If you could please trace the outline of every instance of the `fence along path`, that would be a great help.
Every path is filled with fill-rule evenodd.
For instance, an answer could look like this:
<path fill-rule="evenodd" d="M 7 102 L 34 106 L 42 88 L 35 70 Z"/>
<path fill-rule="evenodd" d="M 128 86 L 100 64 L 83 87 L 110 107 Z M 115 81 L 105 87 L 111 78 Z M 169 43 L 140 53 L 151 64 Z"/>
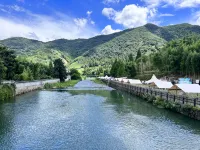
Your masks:
<path fill-rule="evenodd" d="M 133 94 L 147 94 L 153 96 L 158 96 L 165 100 L 175 102 L 177 102 L 184 105 L 186 104 L 194 106 L 194 107 L 199 106 L 200 106 L 200 99 L 198 98 L 190 98 L 184 95 L 183 96 L 177 95 L 172 94 L 166 91 L 162 91 L 155 89 L 147 87 L 141 87 L 136 85 L 132 85 L 127 83 L 124 83 L 116 81 L 108 81 L 104 80 L 104 82 L 107 82 L 110 86 L 121 90 L 126 91 Z"/>

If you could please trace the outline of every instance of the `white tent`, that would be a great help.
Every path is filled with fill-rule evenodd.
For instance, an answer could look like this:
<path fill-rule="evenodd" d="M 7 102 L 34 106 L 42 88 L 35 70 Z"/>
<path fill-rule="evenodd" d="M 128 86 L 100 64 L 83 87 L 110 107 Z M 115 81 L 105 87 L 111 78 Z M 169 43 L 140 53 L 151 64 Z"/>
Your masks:
<path fill-rule="evenodd" d="M 155 75 L 153 74 L 152 78 L 149 80 L 145 82 L 145 83 L 149 84 L 155 82 L 155 81 L 159 81 Z"/>
<path fill-rule="evenodd" d="M 172 90 L 181 90 L 185 93 L 191 93 L 196 94 L 200 93 L 200 86 L 197 84 L 177 84 L 175 85 L 169 89 Z"/>
<path fill-rule="evenodd" d="M 158 80 L 153 82 L 152 81 L 151 85 L 155 86 L 160 89 L 168 89 L 172 88 L 173 84 L 170 82 Z"/>
<path fill-rule="evenodd" d="M 129 79 L 129 83 L 132 84 L 142 84 L 142 82 L 140 80 L 136 79 Z"/>
<path fill-rule="evenodd" d="M 123 78 L 117 78 L 117 81 L 122 82 L 123 80 Z"/>
<path fill-rule="evenodd" d="M 122 82 L 127 83 L 129 83 L 129 79 L 122 79 Z"/>

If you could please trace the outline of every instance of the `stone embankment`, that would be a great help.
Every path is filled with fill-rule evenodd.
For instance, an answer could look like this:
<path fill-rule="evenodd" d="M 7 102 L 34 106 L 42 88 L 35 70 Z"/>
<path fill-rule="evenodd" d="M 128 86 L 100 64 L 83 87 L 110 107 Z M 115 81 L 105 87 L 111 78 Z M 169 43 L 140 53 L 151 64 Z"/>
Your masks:
<path fill-rule="evenodd" d="M 13 83 L 15 84 L 15 95 L 19 95 L 29 92 L 42 88 L 43 88 L 46 83 L 56 83 L 60 81 L 59 79 L 53 79 L 51 80 L 43 80 L 28 82 L 17 82 Z"/>

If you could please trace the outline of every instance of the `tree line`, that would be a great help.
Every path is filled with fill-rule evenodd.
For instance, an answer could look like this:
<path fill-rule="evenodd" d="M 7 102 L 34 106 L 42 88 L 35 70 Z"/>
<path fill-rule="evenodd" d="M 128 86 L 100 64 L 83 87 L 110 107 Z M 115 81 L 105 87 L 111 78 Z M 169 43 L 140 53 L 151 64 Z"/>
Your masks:
<path fill-rule="evenodd" d="M 67 75 L 70 75 L 70 71 L 67 72 L 67 69 L 62 60 L 63 59 L 57 59 L 49 63 L 49 65 L 45 65 L 40 63 L 33 63 L 28 61 L 24 59 L 17 58 L 14 52 L 14 51 L 7 49 L 6 47 L 0 46 L 0 83 L 4 80 L 29 81 L 43 79 L 59 78 L 62 83 L 67 77 Z M 71 73 L 72 77 L 72 79 L 79 79 L 81 78 L 79 73 L 77 73 L 77 71 L 73 69 Z"/>
<path fill-rule="evenodd" d="M 200 73 L 200 38 L 195 36 L 196 37 L 192 36 L 193 37 L 186 37 L 182 39 L 176 40 L 174 40 L 168 43 L 158 52 L 154 54 L 152 58 L 152 62 L 153 66 L 159 70 L 161 72 L 165 72 L 167 73 L 185 76 L 189 76 L 198 77 Z"/>
<path fill-rule="evenodd" d="M 156 52 L 146 55 L 142 54 L 139 49 L 136 55 L 135 59 L 131 53 L 127 58 L 128 59 L 116 59 L 112 65 L 110 72 L 110 75 L 114 77 L 122 77 L 124 76 L 133 78 L 137 75 L 144 76 L 148 74 L 152 75 L 155 72 L 166 75 L 173 75 L 194 77 L 195 78 L 200 76 L 200 37 L 195 36 L 191 36 L 189 37 L 185 37 L 181 39 L 175 40 L 173 40 L 169 42 L 163 47 Z"/>

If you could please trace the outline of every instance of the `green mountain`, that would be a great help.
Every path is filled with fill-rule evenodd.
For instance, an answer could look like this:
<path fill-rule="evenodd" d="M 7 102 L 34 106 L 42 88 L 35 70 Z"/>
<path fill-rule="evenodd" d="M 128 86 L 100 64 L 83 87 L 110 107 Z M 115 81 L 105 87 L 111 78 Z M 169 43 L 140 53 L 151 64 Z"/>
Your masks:
<path fill-rule="evenodd" d="M 32 40 L 24 38 L 11 38 L 0 41 L 0 44 L 4 45 L 15 51 L 18 56 L 29 60 L 33 62 L 41 62 L 47 64 L 48 62 L 60 57 L 68 63 L 70 63 L 72 67 L 76 67 L 79 68 L 83 66 L 87 66 L 94 67 L 100 65 L 110 65 L 112 61 L 116 58 L 121 58 L 126 59 L 129 54 L 133 54 L 134 57 L 139 49 L 143 54 L 148 54 L 156 51 L 162 47 L 165 43 L 174 39 L 178 39 L 187 36 L 196 35 L 200 35 L 200 26 L 185 24 L 173 25 L 164 27 L 160 27 L 153 24 L 146 24 L 146 25 L 136 28 L 125 30 L 124 31 L 108 35 L 102 35 L 98 36 L 88 39 L 81 39 L 71 40 L 61 39 L 48 42 L 41 42 L 36 40 Z"/>

